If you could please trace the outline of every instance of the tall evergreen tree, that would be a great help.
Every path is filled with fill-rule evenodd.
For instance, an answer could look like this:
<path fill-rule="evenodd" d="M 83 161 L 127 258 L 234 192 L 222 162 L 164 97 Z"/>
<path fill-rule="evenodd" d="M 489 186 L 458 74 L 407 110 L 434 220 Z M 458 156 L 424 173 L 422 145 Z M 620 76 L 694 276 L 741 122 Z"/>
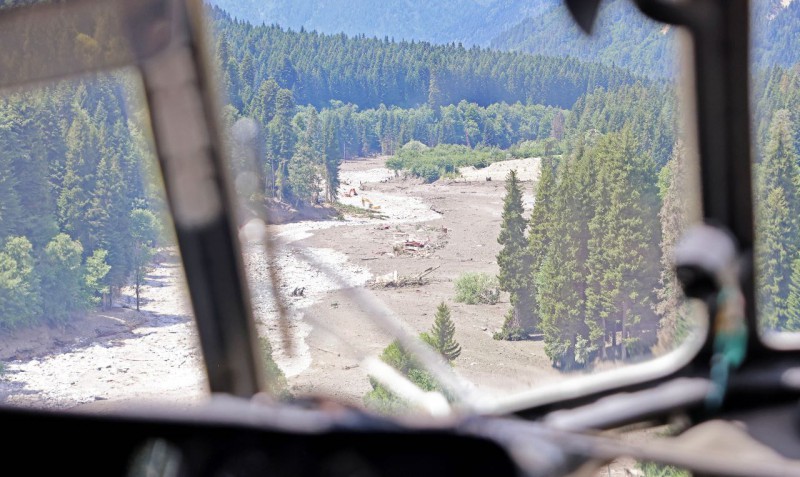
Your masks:
<path fill-rule="evenodd" d="M 39 265 L 39 275 L 41 279 L 42 309 L 44 319 L 52 323 L 65 323 L 77 312 L 86 310 L 88 305 L 84 291 L 82 260 L 83 248 L 80 242 L 71 239 L 67 234 L 61 233 L 55 237 L 44 249 L 44 253 Z"/>
<path fill-rule="evenodd" d="M 674 270 L 673 251 L 676 244 L 686 229 L 688 219 L 687 176 L 686 153 L 680 141 L 674 148 L 673 156 L 660 173 L 659 185 L 662 205 L 659 214 L 661 226 L 661 273 L 657 290 L 658 301 L 654 309 L 660 318 L 658 340 L 663 348 L 671 349 L 678 344 L 687 326 L 685 309 L 679 284 Z"/>
<path fill-rule="evenodd" d="M 503 326 L 502 334 L 508 336 L 523 334 L 519 330 L 524 330 L 524 324 L 532 323 L 530 305 L 524 301 L 530 274 L 530 257 L 528 253 L 525 233 L 527 222 L 524 217 L 521 188 L 515 170 L 511 170 L 506 180 L 506 194 L 503 207 L 501 229 L 497 242 L 503 247 L 496 257 L 499 268 L 498 278 L 501 289 L 510 293 L 512 309 Z"/>
<path fill-rule="evenodd" d="M 322 141 L 324 153 L 325 175 L 326 191 L 325 189 L 326 201 L 332 202 L 336 201 L 339 184 L 339 166 L 342 160 L 341 149 L 339 145 L 339 135 L 337 132 L 337 122 L 335 117 L 330 111 L 326 111 L 321 115 L 322 131 Z"/>
<path fill-rule="evenodd" d="M 0 253 L 0 328 L 32 324 L 41 314 L 41 300 L 38 276 L 34 268 L 34 261 L 31 244 L 25 237 L 12 237 L 7 240 L 3 249 Z"/>
<path fill-rule="evenodd" d="M 800 251 L 797 238 L 800 231 L 800 174 L 793 136 L 793 126 L 788 110 L 779 110 L 774 115 L 769 131 L 769 140 L 766 147 L 764 160 L 758 171 L 758 196 L 757 207 L 758 243 L 756 259 L 759 275 L 758 303 L 764 326 L 777 331 L 785 326 L 788 312 L 787 303 L 791 273 L 791 261 Z"/>
<path fill-rule="evenodd" d="M 540 165 L 541 171 L 536 187 L 534 206 L 529 223 L 529 231 L 527 249 L 531 264 L 525 288 L 520 300 L 530 311 L 531 323 L 526 327 L 526 331 L 531 332 L 537 328 L 539 320 L 538 304 L 536 299 L 538 290 L 536 278 L 540 271 L 546 257 L 546 253 L 554 237 L 551 235 L 553 223 L 556 219 L 554 215 L 556 185 L 555 166 L 550 158 L 543 158 Z"/>
<path fill-rule="evenodd" d="M 435 320 L 430 331 L 423 334 L 422 338 L 440 353 L 449 362 L 454 361 L 461 353 L 461 347 L 455 339 L 455 325 L 452 319 L 449 307 L 443 302 L 438 305 L 435 316 Z"/>
<path fill-rule="evenodd" d="M 109 294 L 109 287 L 104 282 L 105 277 L 108 273 L 111 267 L 106 260 L 108 253 L 105 249 L 95 249 L 91 256 L 87 257 L 84 269 L 83 280 L 85 297 L 88 303 L 94 306 L 101 304 L 105 307 L 107 305 L 106 298 Z"/>
<path fill-rule="evenodd" d="M 60 195 L 58 199 L 59 219 L 61 229 L 90 248 L 96 245 L 90 236 L 90 227 L 88 223 L 87 210 L 90 202 L 96 168 L 99 163 L 99 153 L 97 149 L 96 136 L 92 123 L 87 111 L 76 105 L 75 118 L 70 127 L 67 136 L 67 162 Z"/>
<path fill-rule="evenodd" d="M 597 170 L 592 196 L 595 210 L 589 224 L 589 242 L 590 252 L 587 262 L 589 288 L 587 290 L 587 323 L 590 328 L 590 340 L 601 356 L 605 358 L 606 343 L 610 341 L 618 356 L 626 358 L 632 355 L 647 352 L 656 341 L 657 321 L 653 311 L 653 292 L 658 280 L 658 273 L 660 232 L 657 220 L 658 206 L 654 164 L 650 159 L 637 153 L 638 148 L 629 130 L 603 136 L 591 150 Z"/>
<path fill-rule="evenodd" d="M 5 150 L 0 156 L 0 240 L 19 232 L 21 228 L 23 211 L 21 209 L 19 197 L 16 190 L 18 184 L 16 179 L 11 161 L 11 157 Z"/>
<path fill-rule="evenodd" d="M 291 91 L 282 88 L 277 94 L 276 98 L 275 115 L 267 127 L 268 158 L 273 181 L 274 192 L 279 199 L 288 199 L 291 193 L 288 177 L 288 165 L 293 153 L 295 139 L 292 127 L 292 119 L 294 115 L 295 104 Z"/>
<path fill-rule="evenodd" d="M 140 307 L 140 296 L 141 288 L 144 284 L 146 275 L 150 267 L 155 251 L 155 246 L 158 234 L 158 224 L 155 216 L 150 210 L 136 209 L 130 213 L 131 231 L 131 235 L 133 243 L 132 257 L 133 283 L 135 291 L 136 303 L 136 310 L 139 311 Z"/>
<path fill-rule="evenodd" d="M 787 300 L 787 318 L 783 329 L 786 331 L 795 332 L 800 331 L 800 256 L 797 256 L 792 262 L 792 270 L 789 285 L 789 294 Z"/>
<path fill-rule="evenodd" d="M 545 351 L 556 367 L 565 370 L 586 366 L 592 354 L 592 344 L 589 339 L 589 328 L 586 322 L 587 263 L 589 234 L 588 225 L 593 213 L 593 203 L 590 193 L 593 187 L 594 166 L 591 156 L 586 154 L 580 145 L 574 157 L 565 160 L 559 172 L 559 179 L 553 199 L 553 218 L 551 235 L 554 239 L 550 241 L 544 260 L 535 278 L 537 287 L 536 299 L 540 316 L 540 326 L 544 335 Z"/>
<path fill-rule="evenodd" d="M 290 185 L 291 195 L 294 198 L 297 206 L 300 202 L 309 203 L 315 203 L 319 193 L 318 186 L 320 181 L 319 172 L 320 167 L 315 161 L 315 155 L 313 149 L 305 144 L 297 148 L 288 166 L 288 180 Z"/>

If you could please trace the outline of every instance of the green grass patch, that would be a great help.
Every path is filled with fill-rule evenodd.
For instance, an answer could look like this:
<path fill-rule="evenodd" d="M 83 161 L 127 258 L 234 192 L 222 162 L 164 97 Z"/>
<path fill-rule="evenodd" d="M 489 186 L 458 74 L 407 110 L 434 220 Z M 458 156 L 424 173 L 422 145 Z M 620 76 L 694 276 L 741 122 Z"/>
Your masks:
<path fill-rule="evenodd" d="M 645 477 L 691 477 L 692 474 L 688 471 L 672 466 L 658 464 L 650 462 L 645 462 L 643 463 L 638 463 L 637 466 L 643 472 Z"/>
<path fill-rule="evenodd" d="M 510 147 L 507 152 L 513 157 L 521 159 L 533 157 L 549 157 L 563 154 L 566 149 L 566 140 L 559 141 L 553 138 L 548 138 L 541 140 L 530 140 L 521 142 Z"/>
<path fill-rule="evenodd" d="M 455 290 L 456 292 L 455 301 L 460 303 L 473 304 L 496 304 L 499 299 L 500 291 L 498 279 L 494 276 L 486 273 L 473 273 L 469 272 L 461 275 L 455 282 Z"/>
<path fill-rule="evenodd" d="M 430 148 L 417 141 L 411 141 L 402 147 L 398 153 L 387 160 L 386 164 L 388 168 L 396 171 L 403 170 L 410 172 L 413 176 L 422 178 L 428 183 L 436 181 L 441 177 L 448 176 L 452 177 L 456 176 L 460 167 L 472 166 L 478 168 L 483 168 L 493 163 L 511 158 L 506 152 L 498 148 L 480 147 L 473 149 L 466 146 L 445 144 Z"/>

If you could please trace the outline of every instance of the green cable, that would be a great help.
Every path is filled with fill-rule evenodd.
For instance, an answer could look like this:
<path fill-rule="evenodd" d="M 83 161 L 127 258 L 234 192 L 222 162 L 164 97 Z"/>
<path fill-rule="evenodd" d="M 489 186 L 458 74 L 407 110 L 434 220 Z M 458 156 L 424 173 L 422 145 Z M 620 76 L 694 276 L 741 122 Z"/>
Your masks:
<path fill-rule="evenodd" d="M 748 335 L 744 317 L 744 299 L 740 290 L 734 287 L 727 287 L 721 290 L 717 298 L 718 310 L 714 322 L 715 332 L 710 377 L 712 384 L 712 389 L 706 397 L 706 407 L 712 410 L 718 409 L 723 403 L 728 384 L 729 372 L 738 368 L 744 360 L 746 353 Z"/>

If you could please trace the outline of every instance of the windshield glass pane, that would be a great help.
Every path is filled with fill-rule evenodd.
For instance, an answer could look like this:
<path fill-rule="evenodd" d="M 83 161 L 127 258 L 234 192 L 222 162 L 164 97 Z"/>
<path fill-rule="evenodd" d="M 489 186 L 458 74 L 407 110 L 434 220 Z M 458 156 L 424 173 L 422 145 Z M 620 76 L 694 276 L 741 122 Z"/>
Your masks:
<path fill-rule="evenodd" d="M 195 402 L 205 393 L 205 376 L 184 283 L 184 277 L 150 137 L 149 121 L 137 73 L 129 71 L 118 72 L 42 85 L 32 89 L 0 92 L 0 355 L 0 402 L 26 406 L 107 410 L 154 401 L 184 404 Z M 89 48 L 91 37 L 75 40 Z"/>
<path fill-rule="evenodd" d="M 208 8 L 224 100 L 223 119 L 240 206 L 240 229 L 259 330 L 269 343 L 283 395 L 325 395 L 380 411 L 398 411 L 423 398 L 408 395 L 370 357 L 390 365 L 422 391 L 440 391 L 447 400 L 491 399 L 655 358 L 678 347 L 694 331 L 671 268 L 669 255 L 697 206 L 689 181 L 690 157 L 678 134 L 676 30 L 646 20 L 629 1 L 603 2 L 593 39 L 583 36 L 557 1 L 379 2 L 271 2 L 266 6 L 232 0 L 217 0 Z M 431 368 L 408 349 L 416 343 L 428 343 L 443 366 Z"/>
<path fill-rule="evenodd" d="M 752 16 L 753 34 L 753 86 L 752 103 L 754 107 L 754 176 L 756 208 L 756 236 L 757 304 L 763 332 L 770 334 L 777 332 L 800 332 L 800 172 L 798 160 L 800 148 L 800 56 L 797 38 L 797 27 L 800 23 L 800 2 L 785 0 L 778 2 L 753 2 Z"/>

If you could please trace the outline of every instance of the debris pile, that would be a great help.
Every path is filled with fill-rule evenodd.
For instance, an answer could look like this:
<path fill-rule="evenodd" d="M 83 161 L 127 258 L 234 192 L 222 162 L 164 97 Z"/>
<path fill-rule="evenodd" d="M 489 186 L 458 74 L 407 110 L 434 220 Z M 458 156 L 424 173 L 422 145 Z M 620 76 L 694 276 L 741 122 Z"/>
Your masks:
<path fill-rule="evenodd" d="M 418 227 L 413 234 L 404 231 L 398 227 L 394 235 L 392 250 L 393 256 L 408 255 L 418 258 L 426 258 L 431 256 L 438 250 L 444 247 L 447 243 L 447 228 L 443 227 L 426 227 Z M 420 237 L 425 233 L 424 238 Z"/>
<path fill-rule="evenodd" d="M 418 274 L 412 275 L 399 276 L 396 270 L 394 272 L 379 276 L 374 279 L 367 282 L 367 286 L 373 289 L 382 288 L 400 288 L 414 286 L 422 286 L 429 283 L 429 275 L 434 271 L 440 267 L 438 266 L 434 267 L 430 267 Z"/>

